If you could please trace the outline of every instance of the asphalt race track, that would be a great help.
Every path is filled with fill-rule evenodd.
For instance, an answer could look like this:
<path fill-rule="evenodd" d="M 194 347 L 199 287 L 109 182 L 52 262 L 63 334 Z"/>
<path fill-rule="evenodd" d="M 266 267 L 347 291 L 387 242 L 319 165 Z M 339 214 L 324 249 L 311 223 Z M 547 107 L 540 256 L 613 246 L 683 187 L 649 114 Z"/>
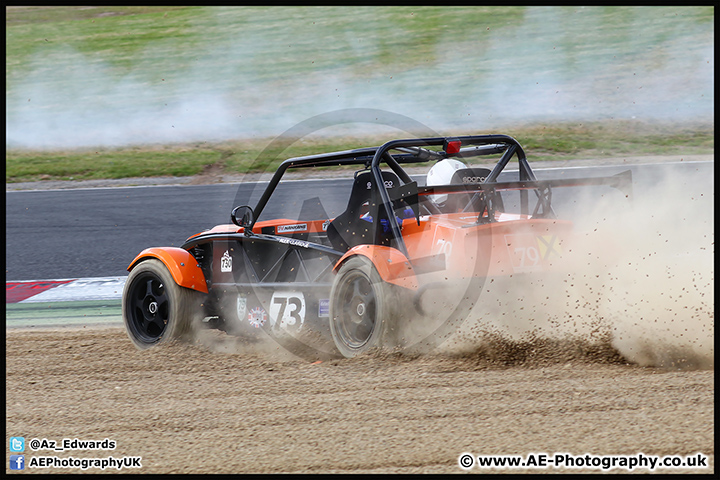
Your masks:
<path fill-rule="evenodd" d="M 18 452 L 32 473 L 466 473 L 714 473 L 714 431 L 713 162 L 633 165 L 635 214 L 615 232 L 619 253 L 633 254 L 622 262 L 607 296 L 593 289 L 589 299 L 617 307 L 607 319 L 612 338 L 594 334 L 595 325 L 573 299 L 553 335 L 504 336 L 491 329 L 469 329 L 471 343 L 451 342 L 425 355 L 379 351 L 353 359 L 308 360 L 294 357 L 274 343 L 247 343 L 218 331 L 201 330 L 190 344 L 177 343 L 138 352 L 121 327 L 91 324 L 6 329 L 6 437 L 24 437 L 23 452 L 6 451 L 6 473 L 11 473 L 10 458 Z M 235 184 L 6 192 L 6 281 L 126 275 L 125 267 L 144 247 L 181 244 L 189 235 L 228 220 L 239 186 Z M 522 304 L 531 289 L 518 288 L 507 295 L 485 295 L 485 300 L 503 300 L 497 317 L 484 317 L 485 324 L 499 326 L 501 317 L 519 323 L 524 311 L 531 327 L 542 324 L 541 307 L 555 308 L 552 301 Z M 554 192 L 555 210 L 581 223 L 588 221 L 588 201 Z M 613 174 L 627 167 L 615 165 L 601 168 L 537 171 L 539 178 Z M 72 466 L 70 460 L 111 458 L 128 460 L 128 469 Z M 523 467 L 480 467 L 478 456 L 513 456 L 526 462 Z M 72 449 L 73 441 L 114 441 L 111 450 Z M 68 438 L 68 448 L 32 447 L 34 439 L 61 442 Z M 611 219 L 622 212 L 613 208 L 600 210 L 600 215 Z M 651 466 L 654 461 L 676 462 L 676 467 Z M 317 187 L 312 181 L 297 182 L 298 189 Z M 51 466 L 37 464 L 50 456 L 59 460 Z"/>
<path fill-rule="evenodd" d="M 230 223 L 230 215 L 236 196 L 249 199 L 249 191 L 260 192 L 255 186 L 226 184 L 56 190 L 42 191 L 6 191 L 6 281 L 128 275 L 126 269 L 131 260 L 144 248 L 155 246 L 179 246 L 191 235 L 218 224 Z M 644 189 L 653 187 L 661 178 L 674 177 L 690 186 L 708 184 L 713 177 L 713 162 L 688 164 L 674 163 L 632 166 L 636 198 L 641 197 Z M 538 179 L 609 175 L 623 171 L 629 167 L 614 165 L 603 167 L 537 170 Z M 300 192 L 321 187 L 336 190 L 338 198 L 347 198 L 349 184 L 341 180 L 329 184 L 326 180 L 298 181 L 296 187 Z M 569 215 L 583 216 L 582 205 L 574 205 L 563 196 L 562 189 L 555 189 L 553 202 L 556 211 L 566 208 Z M 262 218 L 272 218 L 274 212 L 266 211 Z"/>

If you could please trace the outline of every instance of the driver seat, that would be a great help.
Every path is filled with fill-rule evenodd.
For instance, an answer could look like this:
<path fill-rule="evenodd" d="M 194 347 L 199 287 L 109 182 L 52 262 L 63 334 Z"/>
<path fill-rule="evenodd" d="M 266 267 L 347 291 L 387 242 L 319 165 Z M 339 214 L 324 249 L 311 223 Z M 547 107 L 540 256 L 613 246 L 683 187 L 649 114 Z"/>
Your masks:
<path fill-rule="evenodd" d="M 355 246 L 363 244 L 373 244 L 376 226 L 380 223 L 376 219 L 372 222 L 360 218 L 363 204 L 372 201 L 372 196 L 375 180 L 371 171 L 364 171 L 356 174 L 346 210 L 335 218 L 328 226 L 327 231 L 328 239 L 335 250 L 344 252 Z M 394 188 L 401 185 L 399 178 L 394 172 L 382 171 L 382 178 L 387 188 Z M 386 244 L 381 239 L 381 244 Z"/>

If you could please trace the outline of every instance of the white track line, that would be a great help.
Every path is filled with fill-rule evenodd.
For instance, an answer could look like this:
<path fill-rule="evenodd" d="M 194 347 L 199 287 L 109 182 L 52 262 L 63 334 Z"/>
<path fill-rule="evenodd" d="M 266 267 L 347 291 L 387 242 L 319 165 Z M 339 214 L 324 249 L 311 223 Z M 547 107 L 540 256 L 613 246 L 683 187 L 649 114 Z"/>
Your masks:
<path fill-rule="evenodd" d="M 21 301 L 20 303 L 51 302 L 74 301 L 105 300 L 110 300 L 121 299 L 124 286 L 127 276 L 121 277 L 109 277 L 81 278 L 69 283 L 57 286 Z"/>

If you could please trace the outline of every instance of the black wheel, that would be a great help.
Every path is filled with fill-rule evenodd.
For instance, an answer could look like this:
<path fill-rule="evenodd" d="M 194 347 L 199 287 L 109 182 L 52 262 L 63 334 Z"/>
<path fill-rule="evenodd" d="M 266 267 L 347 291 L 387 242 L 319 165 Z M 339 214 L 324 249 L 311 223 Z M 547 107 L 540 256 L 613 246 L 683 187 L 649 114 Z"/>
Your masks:
<path fill-rule="evenodd" d="M 344 357 L 351 358 L 375 347 L 381 346 L 387 331 L 387 324 L 392 321 L 394 296 L 392 286 L 383 281 L 375 268 L 367 258 L 359 256 L 351 258 L 340 267 L 331 291 L 330 312 L 330 329 L 336 347 Z"/>
<path fill-rule="evenodd" d="M 122 305 L 122 314 L 128 336 L 139 349 L 145 349 L 172 339 L 182 339 L 191 333 L 193 319 L 200 314 L 201 293 L 178 286 L 163 263 L 155 259 L 144 260 L 132 270 L 125 284 Z"/>

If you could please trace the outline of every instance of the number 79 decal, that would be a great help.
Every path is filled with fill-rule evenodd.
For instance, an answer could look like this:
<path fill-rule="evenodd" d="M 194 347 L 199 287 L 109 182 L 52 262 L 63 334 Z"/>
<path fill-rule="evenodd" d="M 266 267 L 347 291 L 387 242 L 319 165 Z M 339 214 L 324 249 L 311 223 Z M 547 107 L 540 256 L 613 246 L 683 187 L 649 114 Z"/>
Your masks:
<path fill-rule="evenodd" d="M 556 244 L 557 238 L 555 235 L 536 236 L 532 235 L 505 235 L 508 251 L 514 271 L 519 272 L 536 270 L 542 267 L 542 261 L 550 260 L 555 256 L 560 256 L 559 245 Z"/>
<path fill-rule="evenodd" d="M 304 323 L 305 317 L 305 302 L 303 293 L 299 292 L 292 292 L 283 291 L 279 292 L 274 292 L 272 296 L 269 308 L 269 315 L 272 327 L 295 331 L 299 330 Z"/>

